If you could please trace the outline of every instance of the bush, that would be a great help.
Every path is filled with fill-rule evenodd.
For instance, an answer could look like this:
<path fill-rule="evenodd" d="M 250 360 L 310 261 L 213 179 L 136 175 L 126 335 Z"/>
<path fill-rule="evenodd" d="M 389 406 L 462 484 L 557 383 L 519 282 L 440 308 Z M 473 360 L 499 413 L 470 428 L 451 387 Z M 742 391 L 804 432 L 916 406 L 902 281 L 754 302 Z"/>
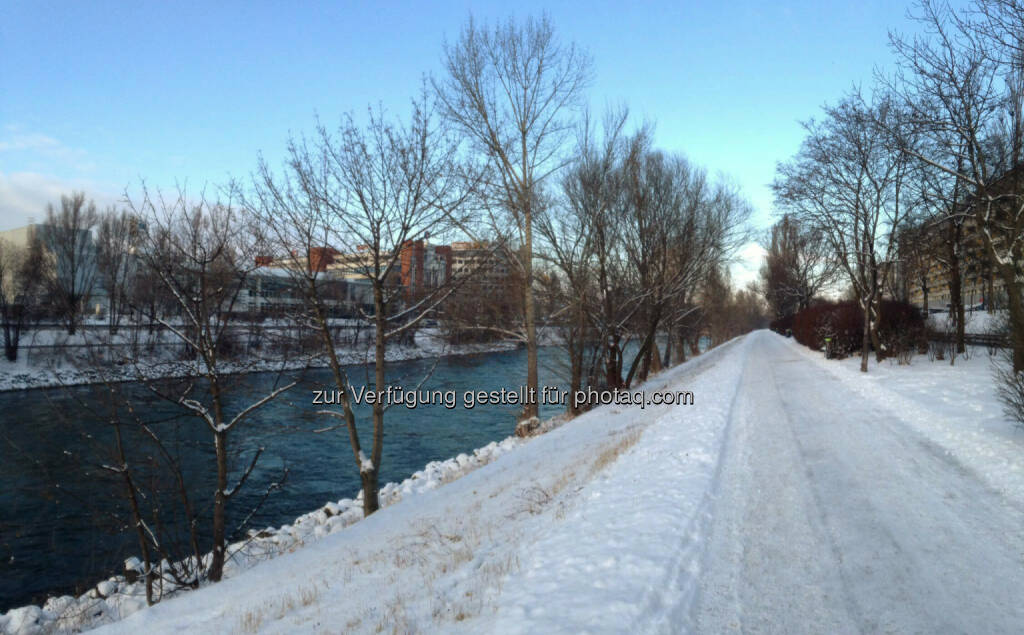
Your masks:
<path fill-rule="evenodd" d="M 788 337 L 793 335 L 793 326 L 795 315 L 791 314 L 774 320 L 769 325 L 770 329 L 775 332 Z"/>
<path fill-rule="evenodd" d="M 851 301 L 839 302 L 821 302 L 801 311 L 793 317 L 793 335 L 798 342 L 814 350 L 823 350 L 826 336 L 832 339 L 832 355 L 838 357 L 845 357 L 860 351 L 863 334 L 863 312 L 858 303 Z M 924 320 L 915 306 L 901 302 L 885 300 L 881 302 L 878 336 L 883 356 L 898 356 L 919 347 L 925 336 Z"/>
<path fill-rule="evenodd" d="M 927 346 L 927 341 L 925 321 L 918 308 L 908 303 L 893 301 L 883 301 L 881 308 L 881 317 L 878 329 L 879 342 L 885 356 L 895 356 L 899 358 L 904 355 L 908 355 L 913 351 Z"/>
<path fill-rule="evenodd" d="M 801 311 L 794 316 L 793 325 L 793 336 L 800 343 L 814 350 L 823 350 L 826 337 L 831 338 L 833 356 L 844 357 L 860 348 L 863 321 L 860 307 L 855 302 L 821 302 Z"/>
<path fill-rule="evenodd" d="M 1012 420 L 1017 426 L 1024 427 L 1024 372 L 1014 372 L 1013 367 L 1013 347 L 999 347 L 993 346 L 990 350 L 991 360 L 996 382 L 998 396 L 1003 408 L 1004 414 Z M 1009 342 L 1010 328 L 1006 312 L 997 313 L 989 330 L 989 335 Z"/>

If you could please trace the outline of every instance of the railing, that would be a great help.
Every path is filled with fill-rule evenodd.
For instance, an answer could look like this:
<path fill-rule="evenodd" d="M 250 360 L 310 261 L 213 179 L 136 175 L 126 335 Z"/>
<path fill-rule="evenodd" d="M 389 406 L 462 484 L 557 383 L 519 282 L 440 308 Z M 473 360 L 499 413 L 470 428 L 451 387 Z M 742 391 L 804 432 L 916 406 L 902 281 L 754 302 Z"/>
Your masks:
<path fill-rule="evenodd" d="M 964 338 L 965 344 L 970 345 L 983 346 L 995 348 L 1006 348 L 1010 346 L 1009 342 L 1007 337 L 999 334 L 977 334 L 965 333 Z M 933 332 L 929 334 L 929 339 L 933 341 L 944 342 L 951 342 L 955 340 L 955 334 L 937 333 Z"/>

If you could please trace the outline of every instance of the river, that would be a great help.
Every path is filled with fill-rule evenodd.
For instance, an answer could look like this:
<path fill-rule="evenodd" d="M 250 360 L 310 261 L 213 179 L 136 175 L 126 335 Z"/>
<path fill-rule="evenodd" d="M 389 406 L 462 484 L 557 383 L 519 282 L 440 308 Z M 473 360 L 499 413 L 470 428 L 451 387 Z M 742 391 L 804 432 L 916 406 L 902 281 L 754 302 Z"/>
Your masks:
<path fill-rule="evenodd" d="M 84 592 L 98 581 L 121 569 L 125 558 L 138 555 L 137 538 L 127 529 L 126 502 L 118 480 L 100 466 L 116 464 L 111 455 L 113 432 L 109 423 L 109 392 L 101 386 L 73 387 L 0 393 L 0 614 L 12 607 L 41 602 L 47 595 Z M 357 495 L 360 485 L 345 431 L 312 432 L 337 422 L 314 414 L 313 391 L 332 387 L 327 369 L 306 371 L 295 388 L 255 413 L 231 438 L 245 450 L 233 466 L 236 476 L 256 446 L 266 448 L 248 482 L 231 504 L 229 527 L 234 527 L 286 468 L 289 472 L 283 487 L 271 495 L 251 520 L 250 527 L 278 526 L 328 502 Z M 465 390 L 519 390 L 525 375 L 525 350 L 442 358 L 421 388 L 458 391 L 460 401 L 453 410 L 440 405 L 394 406 L 386 412 L 381 482 L 401 481 L 432 460 L 442 460 L 504 438 L 512 432 L 518 405 L 479 405 L 467 410 L 461 397 Z M 180 407 L 161 399 L 140 384 L 122 384 L 117 387 L 134 404 L 139 418 L 153 424 L 181 464 L 200 514 L 206 519 L 215 480 L 211 435 L 195 417 L 184 417 Z M 229 412 L 235 412 L 282 380 L 276 373 L 236 375 Z M 388 384 L 414 387 L 435 364 L 433 359 L 390 363 Z M 555 346 L 540 349 L 540 384 L 562 385 L 564 352 Z M 371 383 L 364 367 L 349 367 L 351 382 L 356 388 Z M 357 407 L 364 447 L 369 445 L 368 406 Z M 543 418 L 563 411 L 563 406 L 541 404 Z M 150 446 L 128 433 L 129 450 Z M 167 517 L 181 509 L 166 501 Z"/>

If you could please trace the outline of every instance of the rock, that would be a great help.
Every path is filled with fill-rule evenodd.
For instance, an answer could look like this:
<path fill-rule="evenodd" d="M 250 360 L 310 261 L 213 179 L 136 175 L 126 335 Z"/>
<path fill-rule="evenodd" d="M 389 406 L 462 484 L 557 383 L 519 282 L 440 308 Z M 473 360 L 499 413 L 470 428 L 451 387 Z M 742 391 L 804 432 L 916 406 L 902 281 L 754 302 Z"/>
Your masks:
<path fill-rule="evenodd" d="M 515 437 L 525 438 L 533 436 L 538 432 L 541 426 L 540 420 L 535 416 L 518 422 L 515 429 Z"/>

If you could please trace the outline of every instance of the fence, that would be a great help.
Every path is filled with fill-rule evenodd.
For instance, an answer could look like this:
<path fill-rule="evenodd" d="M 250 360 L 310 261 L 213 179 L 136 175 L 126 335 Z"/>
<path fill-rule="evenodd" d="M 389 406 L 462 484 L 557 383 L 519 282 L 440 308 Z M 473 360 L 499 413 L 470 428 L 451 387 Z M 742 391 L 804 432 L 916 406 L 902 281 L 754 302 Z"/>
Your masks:
<path fill-rule="evenodd" d="M 67 336 L 63 324 L 34 324 L 23 333 L 19 353 L 31 367 L 55 367 L 67 364 L 87 364 L 101 359 L 109 363 L 119 363 L 127 359 L 146 358 L 150 361 L 183 359 L 191 356 L 191 352 L 179 338 L 163 325 L 157 324 L 151 329 L 148 324 L 121 324 L 116 336 L 110 336 L 108 324 L 88 323 L 78 325 L 75 337 Z M 240 322 L 230 324 L 221 342 L 232 348 L 224 353 L 229 357 L 247 358 L 253 355 L 283 353 L 303 355 L 318 350 L 321 346 L 319 335 L 308 326 L 292 324 L 268 324 Z M 372 343 L 372 330 L 365 322 L 331 325 L 333 338 L 337 346 L 355 346 Z"/>
<path fill-rule="evenodd" d="M 984 346 L 992 348 L 1006 348 L 1010 346 L 1007 336 L 995 334 L 976 334 L 966 333 L 964 337 L 965 344 L 969 345 Z M 929 336 L 930 340 L 938 342 L 945 342 L 950 343 L 955 340 L 955 334 L 949 333 L 950 334 L 933 332 Z"/>

